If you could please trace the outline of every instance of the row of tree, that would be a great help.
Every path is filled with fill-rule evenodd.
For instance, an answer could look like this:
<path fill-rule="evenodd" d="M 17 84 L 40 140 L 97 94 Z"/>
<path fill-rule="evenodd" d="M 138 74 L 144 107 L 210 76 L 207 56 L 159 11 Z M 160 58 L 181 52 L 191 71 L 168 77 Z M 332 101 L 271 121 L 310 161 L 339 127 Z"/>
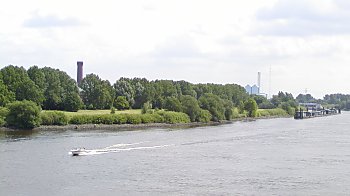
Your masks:
<path fill-rule="evenodd" d="M 121 78 L 117 80 L 112 85 L 108 80 L 104 80 L 95 74 L 88 74 L 77 87 L 75 80 L 62 71 L 48 67 L 40 68 L 36 66 L 32 66 L 27 70 L 22 67 L 9 65 L 0 70 L 0 106 L 3 106 L 14 101 L 29 100 L 36 103 L 46 110 L 55 110 L 76 111 L 80 109 L 105 109 L 116 108 L 120 110 L 132 108 L 134 109 L 147 108 L 151 108 L 166 109 L 172 111 L 183 112 L 189 115 L 192 121 L 200 121 L 204 115 L 207 119 L 209 111 L 211 120 L 218 121 L 216 120 L 231 119 L 233 108 L 237 108 L 240 113 L 245 113 L 249 116 L 255 116 L 258 107 L 267 109 L 278 108 L 282 108 L 292 115 L 297 107 L 299 102 L 321 102 L 331 104 L 337 104 L 344 108 L 350 108 L 350 95 L 326 95 L 324 100 L 316 100 L 310 95 L 298 95 L 294 100 L 293 94 L 281 92 L 269 99 L 263 96 L 249 96 L 246 92 L 244 88 L 236 84 L 194 84 L 184 81 L 162 80 L 150 81 L 144 78 Z"/>

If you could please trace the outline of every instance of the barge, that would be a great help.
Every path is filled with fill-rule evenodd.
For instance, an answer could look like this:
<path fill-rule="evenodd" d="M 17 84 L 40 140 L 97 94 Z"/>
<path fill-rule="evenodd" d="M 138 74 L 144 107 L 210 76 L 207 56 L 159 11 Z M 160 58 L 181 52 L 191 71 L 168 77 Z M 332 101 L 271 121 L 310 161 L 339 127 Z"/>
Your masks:
<path fill-rule="evenodd" d="M 303 103 L 299 105 L 302 106 L 306 108 L 306 111 L 302 110 L 304 109 L 300 109 L 300 110 L 295 112 L 294 119 L 303 119 L 307 118 L 320 117 L 332 115 L 339 114 L 341 113 L 341 110 L 339 109 L 334 108 L 330 109 L 326 109 L 322 107 L 321 106 L 320 104 L 312 103 Z"/>

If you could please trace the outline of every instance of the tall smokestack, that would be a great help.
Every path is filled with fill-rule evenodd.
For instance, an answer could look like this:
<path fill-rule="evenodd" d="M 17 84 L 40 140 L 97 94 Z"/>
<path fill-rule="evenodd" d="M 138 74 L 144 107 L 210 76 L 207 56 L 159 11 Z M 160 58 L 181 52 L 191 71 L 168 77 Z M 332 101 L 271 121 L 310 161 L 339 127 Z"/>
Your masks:
<path fill-rule="evenodd" d="M 261 83 L 261 72 L 258 72 L 258 79 L 257 84 L 258 88 L 258 92 L 260 95 Z"/>
<path fill-rule="evenodd" d="M 77 61 L 77 83 L 79 86 L 83 78 L 83 61 Z"/>

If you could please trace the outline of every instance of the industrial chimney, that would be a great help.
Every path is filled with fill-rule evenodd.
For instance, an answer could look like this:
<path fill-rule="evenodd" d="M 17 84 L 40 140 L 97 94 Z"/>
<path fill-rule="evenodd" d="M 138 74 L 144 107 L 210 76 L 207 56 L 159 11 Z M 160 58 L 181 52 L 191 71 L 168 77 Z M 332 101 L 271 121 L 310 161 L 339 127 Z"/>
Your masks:
<path fill-rule="evenodd" d="M 260 95 L 261 81 L 261 72 L 258 72 L 258 79 L 257 84 L 258 88 L 258 92 Z"/>
<path fill-rule="evenodd" d="M 83 61 L 77 61 L 77 83 L 79 86 L 83 78 Z"/>

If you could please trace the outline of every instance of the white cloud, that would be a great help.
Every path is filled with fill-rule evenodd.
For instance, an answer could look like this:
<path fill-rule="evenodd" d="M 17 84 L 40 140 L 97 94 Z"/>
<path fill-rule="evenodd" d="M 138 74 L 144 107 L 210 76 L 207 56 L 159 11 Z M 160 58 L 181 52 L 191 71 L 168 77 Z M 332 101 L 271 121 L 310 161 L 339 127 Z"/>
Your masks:
<path fill-rule="evenodd" d="M 0 23 L 2 27 L 0 34 L 0 65 L 14 64 L 28 67 L 35 64 L 41 66 L 51 66 L 65 71 L 75 79 L 76 73 L 76 60 L 83 60 L 85 73 L 94 73 L 113 82 L 120 77 L 146 77 L 150 79 L 182 79 L 195 82 L 234 83 L 243 85 L 255 83 L 257 71 L 262 71 L 264 89 L 267 90 L 269 68 L 270 64 L 273 70 L 272 85 L 274 94 L 280 90 L 292 92 L 295 96 L 306 88 L 319 97 L 330 92 L 350 93 L 344 83 L 350 71 L 348 67 L 350 47 L 348 22 L 350 15 L 346 12 L 350 6 L 347 0 L 302 0 L 248 0 L 244 1 L 232 0 L 205 1 L 195 0 L 162 1 L 158 0 L 137 0 L 125 1 L 103 0 L 98 2 L 93 0 L 57 1 L 34 0 L 29 2 L 24 0 L 14 0 L 4 3 L 0 8 Z M 309 73 L 317 73 L 317 77 L 309 77 Z M 324 80 L 330 76 L 335 77 L 331 80 Z M 302 81 L 307 77 L 307 83 Z"/>

